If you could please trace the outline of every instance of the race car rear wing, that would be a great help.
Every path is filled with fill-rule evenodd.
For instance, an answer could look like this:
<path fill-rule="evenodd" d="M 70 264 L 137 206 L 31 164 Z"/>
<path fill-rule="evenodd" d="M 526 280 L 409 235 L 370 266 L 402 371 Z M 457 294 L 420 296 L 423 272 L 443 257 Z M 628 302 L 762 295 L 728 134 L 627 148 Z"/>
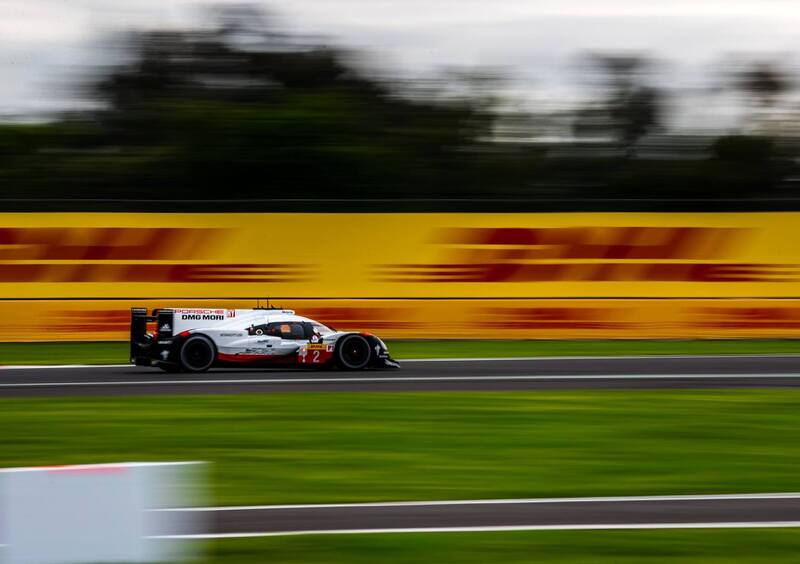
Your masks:
<path fill-rule="evenodd" d="M 151 357 L 151 348 L 155 339 L 170 339 L 173 334 L 173 309 L 154 309 L 152 315 L 148 315 L 148 310 L 144 308 L 131 308 L 130 341 L 130 358 L 132 363 L 137 364 L 136 358 Z M 147 333 L 147 324 L 156 322 L 156 334 L 152 335 Z"/>

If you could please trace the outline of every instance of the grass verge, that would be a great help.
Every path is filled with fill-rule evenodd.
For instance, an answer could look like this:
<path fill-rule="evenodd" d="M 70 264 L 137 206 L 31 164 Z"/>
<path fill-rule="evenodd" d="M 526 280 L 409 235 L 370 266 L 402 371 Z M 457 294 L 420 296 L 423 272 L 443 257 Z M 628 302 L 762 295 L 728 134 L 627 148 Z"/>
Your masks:
<path fill-rule="evenodd" d="M 800 390 L 777 390 L 653 391 L 600 391 L 515 393 L 319 393 L 222 396 L 167 396 L 111 398 L 19 398 L 2 400 L 0 419 L 3 439 L 0 466 L 163 460 L 206 460 L 213 463 L 212 481 L 215 504 L 294 503 L 351 501 L 786 491 L 800 491 L 800 443 L 796 440 L 800 419 Z"/>
<path fill-rule="evenodd" d="M 390 341 L 388 345 L 393 356 L 398 359 L 423 358 L 578 356 L 701 354 L 783 354 L 800 353 L 800 342 L 789 340 L 614 340 L 570 341 L 546 340 L 514 341 L 434 340 L 430 341 Z M 128 344 L 121 342 L 89 342 L 85 343 L 44 342 L 40 343 L 0 343 L 0 365 L 51 364 L 112 364 L 128 362 Z"/>
<path fill-rule="evenodd" d="M 589 531 L 470 533 L 387 534 L 283 537 L 252 539 L 223 540 L 210 543 L 209 562 L 223 561 L 227 564 L 270 562 L 314 564 L 359 563 L 454 562 L 462 564 L 496 562 L 507 564 L 546 562 L 592 564 L 643 563 L 721 564 L 734 562 L 738 564 L 795 563 L 800 552 L 800 532 L 796 529 L 763 529 L 713 530 Z"/>

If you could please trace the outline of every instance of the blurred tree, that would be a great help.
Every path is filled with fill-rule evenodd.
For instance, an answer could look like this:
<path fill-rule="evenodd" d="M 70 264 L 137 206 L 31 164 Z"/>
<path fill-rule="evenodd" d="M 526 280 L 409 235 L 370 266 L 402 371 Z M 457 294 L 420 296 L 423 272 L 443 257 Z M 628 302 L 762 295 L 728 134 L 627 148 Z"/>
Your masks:
<path fill-rule="evenodd" d="M 648 85 L 645 80 L 650 61 L 640 56 L 593 54 L 588 57 L 588 73 L 594 77 L 599 77 L 602 90 L 601 101 L 597 104 L 578 111 L 573 129 L 576 135 L 599 134 L 604 130 L 608 131 L 623 148 L 628 156 L 633 156 L 635 146 L 640 138 L 658 129 L 662 124 L 664 96 L 660 90 Z"/>
<path fill-rule="evenodd" d="M 787 75 L 777 64 L 768 62 L 756 62 L 745 69 L 737 72 L 735 76 L 735 83 L 738 88 L 752 98 L 755 102 L 763 107 L 773 106 L 779 98 L 791 89 L 791 81 Z"/>
<path fill-rule="evenodd" d="M 211 31 L 177 31 L 137 34 L 131 39 L 132 60 L 99 81 L 93 88 L 108 106 L 99 116 L 109 135 L 108 142 L 117 143 L 138 155 L 151 154 L 148 178 L 175 194 L 187 197 L 219 197 L 220 186 L 226 186 L 228 197 L 363 196 L 423 196 L 449 183 L 459 186 L 467 193 L 480 182 L 465 150 L 491 131 L 492 116 L 482 99 L 415 100 L 395 94 L 389 85 L 364 76 L 349 64 L 345 53 L 327 47 L 298 45 L 283 36 L 257 30 L 269 28 L 257 22 L 251 12 L 227 11 L 218 28 Z"/>
<path fill-rule="evenodd" d="M 379 79 L 366 72 L 350 53 L 287 35 L 250 6 L 217 9 L 213 25 L 195 29 L 134 33 L 127 37 L 125 62 L 107 71 L 87 88 L 103 102 L 101 110 L 65 116 L 48 124 L 0 124 L 0 198 L 81 198 L 218 200 L 267 200 L 279 198 L 393 198 L 397 199 L 542 198 L 560 199 L 565 209 L 591 209 L 602 198 L 722 198 L 789 193 L 785 178 L 798 177 L 793 159 L 798 149 L 781 149 L 767 138 L 739 136 L 699 143 L 694 153 L 675 151 L 675 143 L 654 148 L 645 137 L 660 128 L 665 110 L 664 93 L 650 82 L 651 63 L 640 56 L 592 56 L 590 73 L 603 87 L 595 102 L 574 112 L 573 133 L 590 143 L 568 142 L 569 113 L 560 107 L 560 114 L 511 112 L 498 103 L 501 87 L 497 72 L 452 73 L 436 80 L 414 83 Z M 760 71 L 743 82 L 765 104 L 774 102 L 789 86 L 787 79 Z M 520 209 L 515 202 L 504 209 Z"/>
<path fill-rule="evenodd" d="M 724 76 L 724 86 L 744 96 L 745 112 L 742 117 L 740 133 L 750 135 L 781 135 L 784 130 L 796 130 L 797 116 L 786 112 L 781 102 L 793 87 L 792 80 L 779 61 L 775 60 L 747 59 L 736 57 L 726 63 L 727 70 Z"/>

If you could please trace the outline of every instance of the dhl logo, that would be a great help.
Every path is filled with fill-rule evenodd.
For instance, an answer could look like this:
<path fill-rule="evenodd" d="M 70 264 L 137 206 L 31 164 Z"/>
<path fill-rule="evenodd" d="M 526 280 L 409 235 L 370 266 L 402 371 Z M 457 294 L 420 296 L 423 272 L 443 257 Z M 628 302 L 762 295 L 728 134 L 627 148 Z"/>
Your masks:
<path fill-rule="evenodd" d="M 693 324 L 706 327 L 711 327 L 719 329 L 758 329 L 762 328 L 796 330 L 800 329 L 800 308 L 795 308 L 772 306 L 761 306 L 757 307 L 723 308 L 699 308 L 693 311 L 694 317 Z"/>
<path fill-rule="evenodd" d="M 305 265 L 266 264 L 131 264 L 57 264 L 39 263 L 37 264 L 0 264 L 0 281 L 5 282 L 40 282 L 63 283 L 98 282 L 147 282 L 170 283 L 231 283 L 254 282 L 298 282 L 310 280 L 314 275 L 313 267 Z"/>
<path fill-rule="evenodd" d="M 573 307 L 565 307 L 505 308 L 500 312 L 496 309 L 488 309 L 480 313 L 486 318 L 482 323 L 486 327 L 494 329 L 529 330 L 539 329 L 556 330 L 597 330 L 630 328 L 631 323 L 618 319 L 619 311 L 612 308 Z"/>
<path fill-rule="evenodd" d="M 298 282 L 314 278 L 314 269 L 308 265 L 275 263 L 216 264 L 212 263 L 188 264 L 184 261 L 212 258 L 217 248 L 224 243 L 229 230 L 217 228 L 0 228 L 0 281 L 13 283 L 34 282 L 67 283 L 84 282 L 156 282 L 161 283 Z"/>
<path fill-rule="evenodd" d="M 208 228 L 83 228 L 49 227 L 45 228 L 0 228 L 0 260 L 50 261 L 55 260 L 89 261 L 108 260 L 166 260 L 175 259 L 188 260 L 205 258 L 224 238 L 228 230 Z"/>
<path fill-rule="evenodd" d="M 88 332 L 94 332 L 112 334 L 123 334 L 130 329 L 130 311 L 125 309 L 90 309 L 83 311 L 56 310 L 47 316 L 47 332 L 54 332 L 78 335 Z"/>
<path fill-rule="evenodd" d="M 741 228 L 685 227 L 569 227 L 565 228 L 452 228 L 439 230 L 433 239 L 437 243 L 451 246 L 462 251 L 464 257 L 479 258 L 483 256 L 498 257 L 508 260 L 557 260 L 561 259 L 632 260 L 706 259 L 723 258 L 749 231 Z"/>
<path fill-rule="evenodd" d="M 568 228 L 452 228 L 439 231 L 433 242 L 444 247 L 441 262 L 426 264 L 397 264 L 377 266 L 374 272 L 378 280 L 388 282 L 556 282 L 561 281 L 608 282 L 662 281 L 675 282 L 746 282 L 761 281 L 780 282 L 797 280 L 800 276 L 800 265 L 760 264 L 724 262 L 750 233 L 750 229 L 705 227 L 572 227 Z"/>

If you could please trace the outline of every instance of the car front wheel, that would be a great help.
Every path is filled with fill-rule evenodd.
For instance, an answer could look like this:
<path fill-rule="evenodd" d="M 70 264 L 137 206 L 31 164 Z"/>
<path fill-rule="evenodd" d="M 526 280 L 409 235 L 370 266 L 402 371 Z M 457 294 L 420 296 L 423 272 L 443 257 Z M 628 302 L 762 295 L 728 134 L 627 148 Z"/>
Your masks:
<path fill-rule="evenodd" d="M 372 352 L 371 347 L 367 339 L 360 335 L 348 335 L 342 339 L 337 343 L 336 354 L 337 365 L 341 368 L 349 370 L 360 370 L 367 367 L 371 359 Z"/>

